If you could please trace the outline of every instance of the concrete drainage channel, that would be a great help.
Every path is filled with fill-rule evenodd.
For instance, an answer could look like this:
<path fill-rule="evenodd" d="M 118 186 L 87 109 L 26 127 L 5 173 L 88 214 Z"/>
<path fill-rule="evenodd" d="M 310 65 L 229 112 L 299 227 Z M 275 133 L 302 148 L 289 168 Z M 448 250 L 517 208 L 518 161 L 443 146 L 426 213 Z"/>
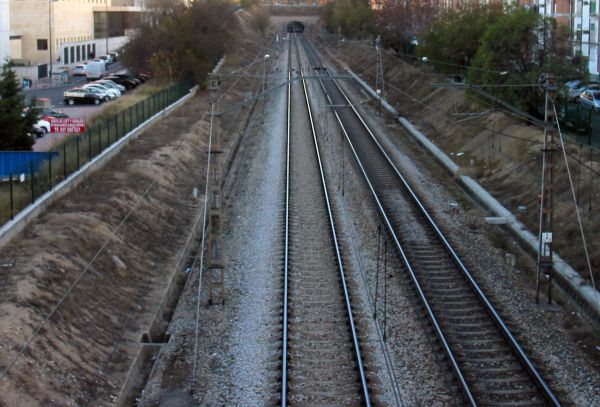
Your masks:
<path fill-rule="evenodd" d="M 188 267 L 190 267 L 197 249 L 203 224 L 203 218 L 200 209 L 198 215 L 194 221 L 194 225 L 183 248 L 180 252 L 177 263 L 169 279 L 169 284 L 162 295 L 163 299 L 148 329 L 139 339 L 139 349 L 137 355 L 131 364 L 126 380 L 121 389 L 116 405 L 120 407 L 135 405 L 135 401 L 145 386 L 147 381 L 152 375 L 163 346 L 169 342 L 170 336 L 168 329 L 178 304 L 179 299 L 192 280 L 188 278 L 193 271 L 188 273 Z M 223 176 L 223 185 L 226 180 L 247 130 L 256 106 L 257 101 L 254 101 L 242 128 L 224 160 Z M 161 407 L 183 407 L 195 405 L 191 392 L 180 390 L 169 390 L 164 393 L 161 400 Z"/>
<path fill-rule="evenodd" d="M 135 398 L 139 395 L 152 371 L 153 365 L 163 345 L 169 342 L 170 336 L 167 331 L 181 295 L 184 290 L 189 274 L 186 272 L 190 257 L 196 248 L 197 241 L 202 227 L 203 219 L 201 211 L 194 221 L 194 225 L 183 248 L 179 253 L 178 260 L 170 276 L 168 285 L 164 290 L 161 303 L 148 329 L 139 339 L 139 348 L 136 356 L 131 364 L 127 377 L 121 389 L 116 404 L 123 407 L 134 405 Z"/>

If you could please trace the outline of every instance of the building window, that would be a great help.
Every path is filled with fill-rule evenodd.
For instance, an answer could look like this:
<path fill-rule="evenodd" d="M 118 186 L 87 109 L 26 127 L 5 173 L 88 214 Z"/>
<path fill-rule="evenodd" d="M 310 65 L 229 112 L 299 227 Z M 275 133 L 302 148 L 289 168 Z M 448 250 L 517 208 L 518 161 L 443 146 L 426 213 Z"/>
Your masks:
<path fill-rule="evenodd" d="M 81 61 L 81 53 L 80 48 L 78 45 L 76 48 L 76 61 L 79 62 Z"/>
<path fill-rule="evenodd" d="M 64 57 L 63 59 L 65 64 L 69 64 L 68 51 L 68 47 L 66 47 L 63 49 Z"/>
<path fill-rule="evenodd" d="M 48 40 L 46 39 L 37 39 L 37 49 L 40 50 L 48 50 Z"/>
<path fill-rule="evenodd" d="M 70 59 L 73 63 L 75 60 L 75 51 L 74 46 L 71 46 L 70 49 Z"/>

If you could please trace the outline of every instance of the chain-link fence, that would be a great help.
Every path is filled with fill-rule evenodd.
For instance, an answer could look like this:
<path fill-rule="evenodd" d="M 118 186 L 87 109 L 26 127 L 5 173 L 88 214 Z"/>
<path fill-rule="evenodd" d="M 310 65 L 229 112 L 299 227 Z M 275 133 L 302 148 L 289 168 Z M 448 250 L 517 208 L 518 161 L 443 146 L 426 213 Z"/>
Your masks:
<path fill-rule="evenodd" d="M 193 85 L 192 81 L 188 80 L 169 87 L 160 91 L 120 112 L 105 118 L 98 123 L 88 128 L 85 133 L 71 138 L 52 151 L 48 151 L 48 159 L 40 163 L 30 162 L 25 172 L 5 174 L 0 185 L 0 226 L 13 218 L 23 209 L 70 175 L 92 160 L 108 147 L 154 115 L 177 101 L 188 94 Z"/>
<path fill-rule="evenodd" d="M 577 103 L 569 103 L 567 104 L 557 105 L 557 112 L 562 129 L 567 131 L 576 137 L 578 141 L 591 145 L 597 148 L 600 147 L 600 112 L 595 111 L 589 107 L 583 106 Z"/>

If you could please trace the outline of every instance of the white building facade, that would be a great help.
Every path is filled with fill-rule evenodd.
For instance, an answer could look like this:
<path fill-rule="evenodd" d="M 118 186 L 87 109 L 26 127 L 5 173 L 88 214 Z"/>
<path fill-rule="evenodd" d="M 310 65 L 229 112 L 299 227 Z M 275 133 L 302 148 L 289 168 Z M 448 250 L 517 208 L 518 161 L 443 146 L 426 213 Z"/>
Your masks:
<path fill-rule="evenodd" d="M 574 0 L 573 33 L 573 44 L 574 52 L 588 58 L 588 69 L 590 74 L 597 78 L 599 73 L 598 42 L 599 44 L 598 29 L 599 22 L 598 13 L 598 0 Z"/>
<path fill-rule="evenodd" d="M 10 16 L 9 12 L 10 8 L 9 4 L 9 0 L 0 0 L 0 65 L 4 63 L 10 56 Z"/>
<path fill-rule="evenodd" d="M 579 55 L 588 59 L 588 71 L 593 78 L 597 78 L 599 74 L 599 36 L 598 32 L 599 20 L 598 4 L 600 0 L 537 0 L 536 5 L 540 13 L 546 16 L 554 17 L 560 24 L 569 28 L 573 55 Z"/>
<path fill-rule="evenodd" d="M 128 33 L 134 29 L 141 14 L 142 0 L 0 0 L 9 4 L 9 40 L 10 57 L 19 70 L 27 72 L 28 77 L 34 80 L 46 77 L 55 72 L 115 50 L 126 42 Z M 0 12 L 0 18 L 4 19 L 4 13 Z"/>

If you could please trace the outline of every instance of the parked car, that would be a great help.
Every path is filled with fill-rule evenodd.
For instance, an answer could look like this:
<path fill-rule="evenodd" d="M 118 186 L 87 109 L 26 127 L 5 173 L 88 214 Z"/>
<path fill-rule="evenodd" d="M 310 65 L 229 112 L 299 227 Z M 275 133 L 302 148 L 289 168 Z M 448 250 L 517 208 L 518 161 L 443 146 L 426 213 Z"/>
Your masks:
<path fill-rule="evenodd" d="M 139 83 L 123 77 L 117 76 L 115 76 L 111 74 L 111 75 L 104 77 L 105 80 L 110 80 L 125 87 L 128 91 L 134 88 L 139 85 Z"/>
<path fill-rule="evenodd" d="M 35 106 L 31 108 L 35 113 L 38 118 L 45 118 L 52 117 L 63 118 L 67 118 L 70 116 L 69 115 L 57 111 L 53 109 L 48 107 Z M 29 108 L 25 108 L 23 111 L 23 115 L 24 114 L 29 111 Z"/>
<path fill-rule="evenodd" d="M 103 95 L 94 89 L 75 88 L 65 92 L 63 96 L 65 104 L 73 105 L 77 103 L 88 103 L 99 104 L 103 101 L 110 100 L 110 97 L 107 95 Z"/>
<path fill-rule="evenodd" d="M 105 76 L 106 72 L 106 65 L 104 61 L 100 60 L 94 60 L 87 64 L 86 72 L 85 76 L 88 81 L 92 81 L 100 79 Z"/>
<path fill-rule="evenodd" d="M 579 103 L 584 106 L 590 107 L 595 111 L 600 111 L 600 90 L 596 89 L 597 90 L 587 90 L 583 91 L 577 101 Z"/>
<path fill-rule="evenodd" d="M 112 76 L 116 76 L 128 79 L 133 81 L 137 83 L 138 85 L 144 82 L 141 78 L 137 78 L 133 75 L 127 70 L 121 70 L 112 74 Z"/>
<path fill-rule="evenodd" d="M 107 86 L 118 90 L 122 93 L 124 93 L 126 90 L 125 86 L 118 84 L 110 80 L 104 79 L 103 80 L 99 80 L 91 83 L 98 83 L 104 85 L 102 86 Z"/>
<path fill-rule="evenodd" d="M 600 83 L 596 82 L 586 82 L 579 80 L 571 81 L 566 84 L 568 90 L 567 99 L 570 100 L 577 101 L 583 91 L 588 90 L 596 89 L 600 89 Z"/>
<path fill-rule="evenodd" d="M 151 79 L 152 79 L 152 75 L 150 73 L 146 72 L 138 72 L 135 76 L 135 77 L 144 81 L 145 82 Z"/>
<path fill-rule="evenodd" d="M 112 64 L 114 61 L 112 57 L 113 56 L 107 55 L 103 55 L 98 58 L 105 62 L 106 65 Z"/>
<path fill-rule="evenodd" d="M 75 76 L 84 76 L 86 75 L 87 67 L 87 63 L 83 63 L 85 64 L 79 64 L 72 68 L 72 75 Z"/>
<path fill-rule="evenodd" d="M 41 137 L 50 132 L 50 124 L 47 120 L 39 119 L 35 124 L 34 122 L 31 132 L 35 134 L 37 138 L 38 137 Z"/>
<path fill-rule="evenodd" d="M 115 99 L 121 96 L 121 92 L 117 89 L 111 88 L 98 83 L 90 83 L 85 85 L 81 88 L 88 89 L 95 89 L 102 92 L 106 93 L 109 97 L 109 98 L 114 100 Z"/>
<path fill-rule="evenodd" d="M 111 52 L 107 54 L 110 55 L 113 59 L 114 62 L 117 62 L 119 58 L 119 53 L 115 51 L 116 52 Z"/>

